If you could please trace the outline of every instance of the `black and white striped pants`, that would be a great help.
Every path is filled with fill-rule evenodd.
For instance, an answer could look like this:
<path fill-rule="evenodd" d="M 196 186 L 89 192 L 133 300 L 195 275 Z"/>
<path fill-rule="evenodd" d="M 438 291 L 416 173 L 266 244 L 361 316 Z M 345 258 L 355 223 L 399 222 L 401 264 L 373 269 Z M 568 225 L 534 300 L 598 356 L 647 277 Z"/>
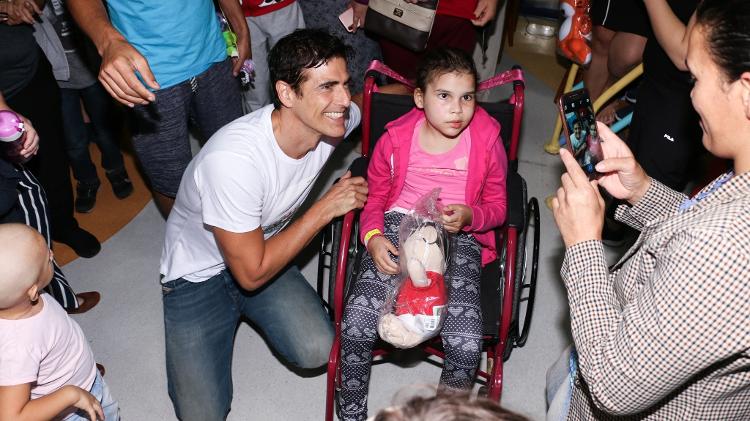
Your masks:
<path fill-rule="evenodd" d="M 26 169 L 19 165 L 15 167 L 22 179 L 17 186 L 18 194 L 18 204 L 21 209 L 25 223 L 41 233 L 50 248 L 52 247 L 52 241 L 50 223 L 48 215 L 48 204 L 44 190 L 36 178 Z M 74 292 L 58 264 L 54 261 L 54 273 L 52 281 L 45 289 L 50 294 L 68 311 L 78 307 L 78 303 Z"/>

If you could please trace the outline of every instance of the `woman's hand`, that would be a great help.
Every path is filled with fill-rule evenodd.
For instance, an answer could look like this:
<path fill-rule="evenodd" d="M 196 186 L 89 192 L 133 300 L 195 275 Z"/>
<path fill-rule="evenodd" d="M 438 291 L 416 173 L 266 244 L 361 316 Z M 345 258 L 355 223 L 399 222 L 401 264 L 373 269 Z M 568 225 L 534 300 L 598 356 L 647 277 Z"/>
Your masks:
<path fill-rule="evenodd" d="M 29 120 L 23 116 L 20 116 L 24 124 L 24 128 L 26 132 L 26 138 L 22 148 L 20 154 L 24 162 L 28 161 L 30 159 L 37 154 L 39 147 L 39 137 L 36 131 Z"/>
<path fill-rule="evenodd" d="M 446 231 L 453 233 L 457 233 L 464 227 L 471 224 L 473 220 L 473 212 L 471 208 L 465 205 L 459 204 L 452 204 L 444 207 L 442 217 L 442 221 Z"/>
<path fill-rule="evenodd" d="M 597 181 L 590 181 L 577 162 L 567 149 L 560 149 L 560 156 L 567 170 L 561 177 L 562 184 L 552 202 L 553 216 L 567 248 L 581 242 L 591 240 L 600 240 L 603 224 L 605 203 L 597 188 Z"/>
<path fill-rule="evenodd" d="M 350 6 L 353 10 L 353 21 L 352 25 L 349 29 L 352 33 L 356 33 L 357 29 L 364 27 L 365 21 L 365 17 L 368 9 L 368 5 L 362 4 L 352 0 L 350 3 Z"/>
<path fill-rule="evenodd" d="M 398 249 L 387 238 L 382 235 L 378 235 L 373 237 L 368 241 L 367 248 L 378 270 L 383 273 L 390 274 L 396 274 L 399 272 L 399 268 L 397 264 L 391 260 L 389 253 L 398 256 Z"/>
<path fill-rule="evenodd" d="M 32 0 L 11 0 L 7 5 L 7 12 L 8 18 L 7 23 L 10 25 L 16 25 L 24 23 L 32 26 L 35 22 L 35 16 L 41 15 L 41 10 L 37 4 Z"/>
<path fill-rule="evenodd" d="M 603 123 L 597 122 L 597 127 L 602 141 L 601 145 L 604 159 L 596 165 L 596 170 L 603 175 L 598 179 L 598 183 L 608 191 L 613 197 L 624 200 L 632 204 L 638 203 L 650 186 L 651 181 L 643 169 L 636 161 L 632 153 L 624 142 Z"/>

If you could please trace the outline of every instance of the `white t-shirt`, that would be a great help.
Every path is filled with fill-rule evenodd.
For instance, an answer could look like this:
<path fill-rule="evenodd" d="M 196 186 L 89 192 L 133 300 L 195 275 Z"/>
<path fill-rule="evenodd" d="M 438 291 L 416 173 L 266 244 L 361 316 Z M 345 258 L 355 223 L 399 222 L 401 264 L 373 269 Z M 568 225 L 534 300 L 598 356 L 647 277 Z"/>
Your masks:
<path fill-rule="evenodd" d="M 160 271 L 165 282 L 183 277 L 192 282 L 203 282 L 225 269 L 225 263 L 212 232 L 211 226 L 237 233 L 249 232 L 261 227 L 266 239 L 282 230 L 289 222 L 308 195 L 322 168 L 338 143 L 324 138 L 316 148 L 300 159 L 293 159 L 284 153 L 274 137 L 271 119 L 273 105 L 269 105 L 235 120 L 215 133 L 188 166 L 182 178 L 175 204 L 167 221 L 166 236 L 161 258 Z M 346 125 L 346 136 L 360 123 L 360 110 L 352 103 Z"/>
<path fill-rule="evenodd" d="M 96 368 L 93 354 L 79 325 L 68 316 L 60 305 L 46 292 L 39 295 L 44 306 L 39 313 L 28 318 L 15 320 L 0 319 L 0 386 L 11 386 L 32 383 L 31 399 L 35 399 L 52 393 L 66 385 L 74 385 L 86 390 L 90 389 L 96 377 Z"/>

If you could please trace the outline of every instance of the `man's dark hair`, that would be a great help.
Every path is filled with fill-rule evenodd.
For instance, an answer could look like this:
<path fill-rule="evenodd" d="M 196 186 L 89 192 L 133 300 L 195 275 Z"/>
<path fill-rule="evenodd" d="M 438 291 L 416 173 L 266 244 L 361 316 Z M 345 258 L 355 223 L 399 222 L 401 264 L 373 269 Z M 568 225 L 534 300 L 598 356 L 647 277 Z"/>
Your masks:
<path fill-rule="evenodd" d="M 466 393 L 456 392 L 452 393 L 442 393 L 438 396 L 428 397 L 414 397 L 402 405 L 382 410 L 375 416 L 375 421 L 472 421 L 476 420 L 491 421 L 528 421 L 525 417 L 511 412 L 503 408 L 496 402 L 481 398 L 472 398 Z"/>
<path fill-rule="evenodd" d="M 425 92 L 428 83 L 444 74 L 457 72 L 462 73 L 467 73 L 473 76 L 476 85 L 478 78 L 478 73 L 472 57 L 464 50 L 453 48 L 440 48 L 427 52 L 422 58 L 417 68 L 416 87 Z"/>
<path fill-rule="evenodd" d="M 271 83 L 271 97 L 275 108 L 280 110 L 281 104 L 275 86 L 277 81 L 283 81 L 289 84 L 295 93 L 299 94 L 301 85 L 306 79 L 304 70 L 318 67 L 325 64 L 333 58 L 347 58 L 348 47 L 337 38 L 324 30 L 314 29 L 300 29 L 286 36 L 277 42 L 269 53 L 268 64 Z"/>
<path fill-rule="evenodd" d="M 733 82 L 739 79 L 743 72 L 750 71 L 750 2 L 746 0 L 704 0 L 697 6 L 696 21 L 706 38 L 709 53 L 722 71 L 729 82 Z"/>

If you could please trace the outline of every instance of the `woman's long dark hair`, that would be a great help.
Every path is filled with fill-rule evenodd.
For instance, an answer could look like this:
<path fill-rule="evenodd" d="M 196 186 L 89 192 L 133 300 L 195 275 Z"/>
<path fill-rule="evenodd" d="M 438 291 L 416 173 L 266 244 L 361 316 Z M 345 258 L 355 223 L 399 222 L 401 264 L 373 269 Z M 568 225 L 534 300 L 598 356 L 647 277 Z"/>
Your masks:
<path fill-rule="evenodd" d="M 696 23 L 700 25 L 706 36 L 709 52 L 726 77 L 729 82 L 737 81 L 743 73 L 750 71 L 750 0 L 704 0 L 698 6 L 696 16 Z"/>

